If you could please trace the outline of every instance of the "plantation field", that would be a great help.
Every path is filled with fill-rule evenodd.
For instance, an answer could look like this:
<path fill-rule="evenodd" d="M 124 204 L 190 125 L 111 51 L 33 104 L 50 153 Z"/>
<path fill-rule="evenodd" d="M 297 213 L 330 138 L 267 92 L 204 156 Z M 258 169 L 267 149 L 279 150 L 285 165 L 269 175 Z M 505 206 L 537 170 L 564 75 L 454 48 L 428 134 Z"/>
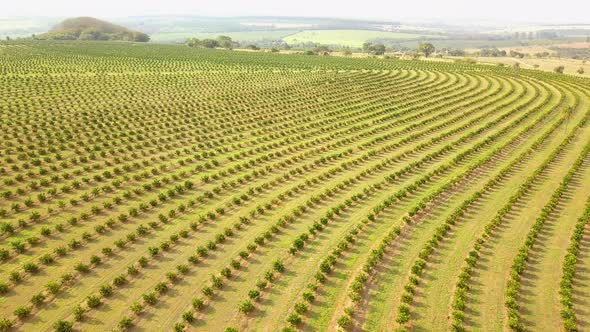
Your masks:
<path fill-rule="evenodd" d="M 590 65 L 585 61 L 581 60 L 561 58 L 562 59 L 552 58 L 539 59 L 535 58 L 525 58 L 521 59 L 505 57 L 477 57 L 478 61 L 485 63 L 502 63 L 505 65 L 511 66 L 518 62 L 521 68 L 534 69 L 549 71 L 553 71 L 557 66 L 564 66 L 564 73 L 571 75 L 578 75 L 588 77 L 590 77 Z M 582 68 L 584 73 L 580 74 L 577 71 Z"/>
<path fill-rule="evenodd" d="M 569 331 L 590 329 L 590 255 L 590 80 L 535 70 L 447 62 L 278 54 L 189 48 L 184 46 L 106 42 L 35 42 L 0 43 L 0 306 L 0 331 L 393 331 L 472 331 Z"/>

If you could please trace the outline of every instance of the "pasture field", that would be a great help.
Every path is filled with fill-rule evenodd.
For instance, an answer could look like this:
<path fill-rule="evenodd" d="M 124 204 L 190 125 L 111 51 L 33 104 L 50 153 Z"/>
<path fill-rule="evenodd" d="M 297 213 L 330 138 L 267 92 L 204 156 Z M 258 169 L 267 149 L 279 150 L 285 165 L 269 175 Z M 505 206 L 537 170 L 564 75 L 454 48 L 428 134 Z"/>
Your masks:
<path fill-rule="evenodd" d="M 428 38 L 440 39 L 444 37 L 425 34 L 403 33 L 382 31 L 362 30 L 306 30 L 283 37 L 283 40 L 289 44 L 295 44 L 312 42 L 327 45 L 339 45 L 351 47 L 362 47 L 363 43 L 377 39 L 381 40 L 384 39 L 394 41 L 399 41 L 416 40 Z"/>
<path fill-rule="evenodd" d="M 221 35 L 228 36 L 233 40 L 242 43 L 280 40 L 287 36 L 297 33 L 297 30 L 278 30 L 274 31 L 254 31 L 232 32 L 222 32 L 218 33 L 208 32 L 161 32 L 150 35 L 151 41 L 160 43 L 175 42 L 184 43 L 188 38 L 208 39 L 206 38 L 215 39 Z"/>
<path fill-rule="evenodd" d="M 0 331 L 497 331 L 570 331 L 590 329 L 590 255 L 590 80 L 534 70 L 456 63 L 197 49 L 180 46 L 107 42 L 36 42 L 0 43 L 0 295 Z"/>
<path fill-rule="evenodd" d="M 575 38 L 575 37 L 559 39 L 545 39 L 523 40 L 499 40 L 477 39 L 456 39 L 451 37 L 440 39 L 425 39 L 433 44 L 438 49 L 446 48 L 457 49 L 463 49 L 468 52 L 472 53 L 478 51 L 482 48 L 496 48 L 508 50 L 521 50 L 526 53 L 531 53 L 549 51 L 550 47 L 572 42 L 573 43 L 583 42 L 586 38 Z M 409 40 L 397 40 L 393 42 L 388 42 L 387 45 L 404 48 L 417 49 L 422 40 L 417 39 Z"/>

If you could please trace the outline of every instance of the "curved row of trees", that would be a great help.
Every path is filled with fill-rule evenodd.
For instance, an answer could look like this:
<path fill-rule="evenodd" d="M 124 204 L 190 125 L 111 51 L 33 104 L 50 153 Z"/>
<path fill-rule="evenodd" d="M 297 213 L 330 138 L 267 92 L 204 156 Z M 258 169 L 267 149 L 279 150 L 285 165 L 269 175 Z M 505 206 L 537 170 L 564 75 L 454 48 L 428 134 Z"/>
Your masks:
<path fill-rule="evenodd" d="M 414 263 L 411 268 L 411 274 L 408 281 L 405 286 L 405 291 L 402 297 L 402 304 L 398 307 L 397 322 L 401 324 L 407 324 L 411 319 L 411 307 L 416 290 L 416 286 L 423 283 L 421 277 L 427 267 L 428 260 L 435 251 L 440 242 L 444 241 L 447 233 L 460 221 L 472 204 L 479 200 L 486 192 L 490 190 L 515 167 L 518 163 L 523 161 L 532 150 L 529 149 L 520 154 L 519 156 L 501 170 L 496 176 L 491 179 L 479 190 L 466 199 L 446 218 L 444 223 L 437 228 L 429 242 L 421 249 L 419 257 Z M 530 133 L 531 129 L 542 123 L 547 116 L 552 113 L 552 109 L 548 109 L 544 114 L 531 124 L 522 129 L 509 140 L 500 146 L 495 148 L 476 163 L 470 165 L 466 174 L 476 174 L 478 169 L 487 163 L 494 160 L 494 155 L 500 153 L 505 149 L 509 148 L 516 142 L 520 141 L 524 135 Z M 511 123 L 511 125 L 493 135 L 488 136 L 488 142 L 485 141 L 479 144 L 489 144 L 489 141 L 502 137 L 509 128 L 515 128 L 534 113 L 543 109 L 545 102 L 533 108 Z M 436 193 L 442 193 L 442 191 L 464 185 L 465 180 L 458 176 L 450 181 Z M 436 195 L 435 193 L 434 197 L 427 197 L 427 202 L 420 202 L 415 209 L 424 209 L 427 205 Z M 470 149 L 475 152 L 482 147 L 477 144 Z M 410 211 L 411 218 L 415 211 Z"/>
<path fill-rule="evenodd" d="M 548 202 L 543 208 L 527 235 L 525 243 L 519 248 L 518 253 L 513 261 L 510 278 L 507 284 L 505 305 L 507 310 L 508 318 L 508 324 L 511 329 L 517 331 L 523 331 L 524 327 L 519 310 L 518 297 L 522 284 L 522 276 L 527 267 L 529 255 L 545 223 L 550 217 L 557 207 L 574 176 L 582 164 L 584 160 L 590 152 L 590 143 L 585 145 L 579 157 L 564 176 L 562 181 L 559 186 L 553 193 Z M 568 143 L 573 140 L 575 135 L 570 135 L 565 139 L 564 144 Z M 583 121 L 576 128 L 580 127 L 590 118 L 586 116 Z"/>
<path fill-rule="evenodd" d="M 292 327 L 306 323 L 326 282 L 341 265 L 336 264 L 365 246 L 364 237 L 376 231 L 370 224 L 391 230 L 368 257 L 365 273 L 354 276 L 350 300 L 358 300 L 371 277 L 371 268 L 381 261 L 386 245 L 394 242 L 398 229 L 386 227 L 378 214 L 397 203 L 444 184 L 440 181 L 466 164 L 475 164 L 502 135 L 512 135 L 532 117 L 544 118 L 546 113 L 528 111 L 552 99 L 545 87 L 511 69 L 458 64 L 409 62 L 381 59 L 332 59 L 294 55 L 277 56 L 253 52 L 238 53 L 182 47 L 107 44 L 109 49 L 89 43 L 83 53 L 65 43 L 40 42 L 24 46 L 18 55 L 22 62 L 7 57 L 15 46 L 8 44 L 2 53 L 0 105 L 0 193 L 1 263 L 8 273 L 1 284 L 3 324 L 32 328 L 65 303 L 61 294 L 72 294 L 72 307 L 51 318 L 58 330 L 83 329 L 92 321 L 112 320 L 121 331 L 148 323 L 147 317 L 178 316 L 174 330 L 183 330 L 198 320 L 216 319 L 221 313 L 203 308 L 220 305 L 215 301 L 245 278 L 258 277 L 232 305 L 237 321 L 268 308 L 267 299 L 284 290 L 276 282 L 290 283 L 298 272 L 290 267 L 302 265 L 310 247 L 325 243 L 328 232 L 341 236 L 333 246 L 315 256 L 314 284 L 304 290 L 284 319 Z M 402 221 L 413 220 L 429 209 L 439 191 L 418 200 Z M 347 214 L 364 209 L 372 200 L 379 201 L 364 221 L 351 220 Z M 124 298 L 128 309 L 110 318 L 107 307 Z M 354 323 L 355 308 L 349 307 L 338 321 L 344 327 Z M 162 304 L 178 301 L 184 310 L 175 314 Z M 83 287 L 87 278 L 100 281 L 92 291 Z M 387 193 L 402 183 L 406 195 Z M 142 282 L 148 282 L 140 295 L 130 292 Z M 34 288 L 29 299 L 15 296 Z M 278 243 L 287 243 L 287 248 L 275 255 Z M 435 172 L 416 176 L 417 172 L 433 168 Z M 171 265 L 165 262 L 181 257 Z"/>
<path fill-rule="evenodd" d="M 573 296 L 574 292 L 573 287 L 576 276 L 578 259 L 579 259 L 581 242 L 583 239 L 586 231 L 586 227 L 590 221 L 590 197 L 586 203 L 584 211 L 578 220 L 570 240 L 570 245 L 562 265 L 562 275 L 560 283 L 560 300 L 562 307 L 561 312 L 561 316 L 563 320 L 563 326 L 566 331 L 576 331 L 579 329 L 576 317 L 576 312 L 574 308 Z"/>

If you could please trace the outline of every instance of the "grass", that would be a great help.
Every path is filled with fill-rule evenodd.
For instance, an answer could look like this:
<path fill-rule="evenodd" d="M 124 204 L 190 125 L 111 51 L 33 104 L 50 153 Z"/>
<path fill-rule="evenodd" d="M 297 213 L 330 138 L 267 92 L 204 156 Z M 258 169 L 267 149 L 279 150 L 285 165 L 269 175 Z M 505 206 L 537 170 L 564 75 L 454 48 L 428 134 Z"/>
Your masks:
<path fill-rule="evenodd" d="M 231 37 L 235 41 L 243 43 L 280 40 L 292 34 L 297 33 L 297 30 L 276 30 L 274 31 L 254 31 L 232 32 L 209 33 L 203 32 L 160 32 L 152 34 L 150 36 L 152 42 L 164 43 L 175 42 L 184 42 L 187 38 L 210 39 L 214 39 L 222 35 Z"/>
<path fill-rule="evenodd" d="M 308 30 L 289 35 L 282 39 L 289 44 L 310 43 L 317 43 L 327 45 L 340 45 L 352 47 L 361 47 L 364 42 L 372 41 L 378 39 L 384 39 L 397 41 L 401 41 L 414 39 L 437 38 L 438 36 L 416 34 L 363 30 Z"/>
<path fill-rule="evenodd" d="M 569 42 L 580 42 L 586 40 L 583 38 L 573 38 L 551 39 L 516 40 L 497 40 L 475 39 L 451 39 L 435 40 L 430 41 L 439 49 L 443 48 L 464 49 L 471 52 L 484 48 L 496 48 L 510 50 L 508 49 L 520 50 L 518 49 L 529 50 L 534 50 L 545 51 L 545 48 Z M 401 41 L 397 43 L 399 46 L 411 48 L 416 48 L 418 43 L 414 41 Z"/>

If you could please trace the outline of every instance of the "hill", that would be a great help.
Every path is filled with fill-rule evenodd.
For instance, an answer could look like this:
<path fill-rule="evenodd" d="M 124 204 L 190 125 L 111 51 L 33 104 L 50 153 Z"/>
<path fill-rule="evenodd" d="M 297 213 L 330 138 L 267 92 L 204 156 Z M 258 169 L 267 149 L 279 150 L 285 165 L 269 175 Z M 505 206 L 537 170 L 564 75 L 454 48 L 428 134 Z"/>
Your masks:
<path fill-rule="evenodd" d="M 55 26 L 48 32 L 39 36 L 40 39 L 61 40 L 116 40 L 127 41 L 146 42 L 150 39 L 147 34 L 125 28 L 125 27 L 91 17 L 78 17 L 65 20 Z"/>

